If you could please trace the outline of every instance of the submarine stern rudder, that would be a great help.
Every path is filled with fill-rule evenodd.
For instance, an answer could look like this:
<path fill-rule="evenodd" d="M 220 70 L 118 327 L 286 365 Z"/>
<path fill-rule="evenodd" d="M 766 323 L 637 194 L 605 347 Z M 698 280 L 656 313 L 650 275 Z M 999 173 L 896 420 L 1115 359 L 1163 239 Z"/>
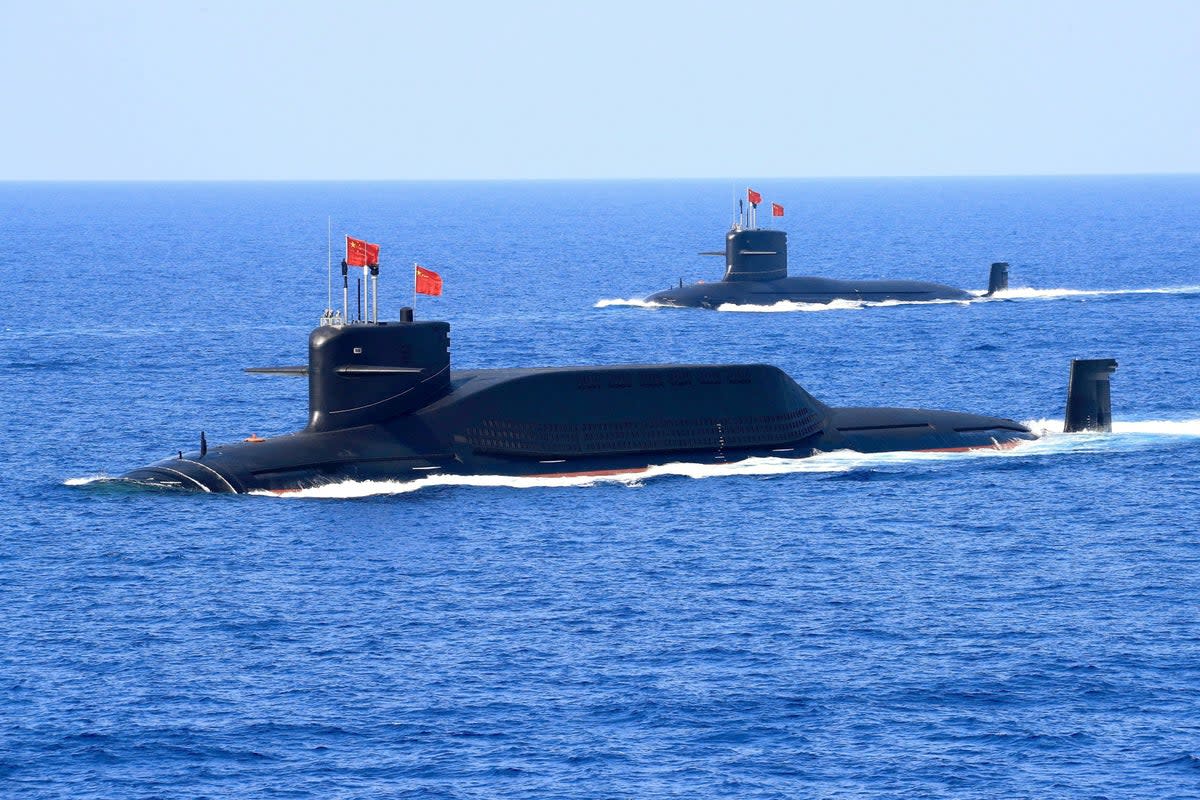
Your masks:
<path fill-rule="evenodd" d="M 1112 420 L 1110 386 L 1110 377 L 1117 367 L 1117 360 L 1110 358 L 1098 359 L 1077 359 L 1072 361 L 1070 373 L 1064 423 L 1064 433 L 1089 431 L 1100 432 L 1112 432 Z"/>
<path fill-rule="evenodd" d="M 1009 285 L 1009 264 L 1006 262 L 996 262 L 991 265 L 988 289 L 984 296 L 993 296 L 996 292 L 1007 290 Z"/>

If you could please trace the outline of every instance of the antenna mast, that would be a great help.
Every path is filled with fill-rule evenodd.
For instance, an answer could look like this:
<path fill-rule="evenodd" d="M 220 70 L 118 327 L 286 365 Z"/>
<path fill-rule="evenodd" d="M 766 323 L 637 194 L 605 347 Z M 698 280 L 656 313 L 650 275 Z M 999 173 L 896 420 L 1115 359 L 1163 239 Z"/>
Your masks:
<path fill-rule="evenodd" d="M 349 323 L 348 310 L 348 262 L 344 257 L 341 263 L 343 282 L 343 322 Z M 348 235 L 346 235 L 346 244 L 348 249 Z"/>
<path fill-rule="evenodd" d="M 378 324 L 378 286 L 379 264 L 374 264 L 370 266 L 370 271 L 372 294 L 372 321 Z"/>
<path fill-rule="evenodd" d="M 323 326 L 327 325 L 336 326 L 344 324 L 345 314 L 340 315 L 332 308 L 332 254 L 331 231 L 331 217 L 327 216 L 327 305 L 319 323 Z M 343 264 L 343 274 L 345 274 L 345 269 Z"/>

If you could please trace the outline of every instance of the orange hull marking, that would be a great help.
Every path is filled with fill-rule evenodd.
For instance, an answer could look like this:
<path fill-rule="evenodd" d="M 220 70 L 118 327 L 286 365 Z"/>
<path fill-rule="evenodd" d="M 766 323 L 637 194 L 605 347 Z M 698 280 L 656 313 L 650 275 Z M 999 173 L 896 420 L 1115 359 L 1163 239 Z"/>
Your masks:
<path fill-rule="evenodd" d="M 945 448 L 935 448 L 918 450 L 912 452 L 966 452 L 980 450 L 990 450 L 994 449 L 1003 450 L 1012 449 L 1031 440 L 1017 439 L 986 445 Z"/>
<path fill-rule="evenodd" d="M 560 478 L 602 476 L 645 473 L 650 467 L 637 467 L 639 468 L 618 469 L 587 471 L 555 473 L 550 473 L 534 475 L 529 477 L 552 478 Z"/>

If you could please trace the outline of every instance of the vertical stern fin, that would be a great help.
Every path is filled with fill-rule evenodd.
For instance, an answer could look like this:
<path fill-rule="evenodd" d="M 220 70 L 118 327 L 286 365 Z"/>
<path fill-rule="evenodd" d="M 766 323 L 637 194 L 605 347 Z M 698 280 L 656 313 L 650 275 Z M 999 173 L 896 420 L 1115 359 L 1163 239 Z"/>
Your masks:
<path fill-rule="evenodd" d="M 991 266 L 988 289 L 985 296 L 993 296 L 996 292 L 1008 289 L 1009 283 L 1009 264 L 1006 262 L 994 262 Z"/>
<path fill-rule="evenodd" d="M 1064 432 L 1092 431 L 1111 432 L 1112 426 L 1110 390 L 1110 377 L 1117 367 L 1116 359 L 1078 359 L 1072 361 L 1068 389 L 1064 428 Z"/>

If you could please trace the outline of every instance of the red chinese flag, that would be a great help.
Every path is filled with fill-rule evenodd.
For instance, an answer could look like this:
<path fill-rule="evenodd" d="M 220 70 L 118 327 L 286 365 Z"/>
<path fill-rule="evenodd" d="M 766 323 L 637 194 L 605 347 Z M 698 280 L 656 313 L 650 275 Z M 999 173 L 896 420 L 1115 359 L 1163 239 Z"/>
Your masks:
<path fill-rule="evenodd" d="M 346 261 L 348 266 L 373 266 L 378 264 L 380 248 L 378 244 L 374 244 L 346 236 Z"/>
<path fill-rule="evenodd" d="M 747 197 L 749 202 L 754 205 L 759 205 L 762 201 L 762 195 L 758 192 L 749 188 L 747 190 Z"/>
<path fill-rule="evenodd" d="M 772 212 L 772 216 L 776 217 L 780 217 L 784 216 L 784 207 L 777 203 L 772 203 L 771 206 Z"/>
<path fill-rule="evenodd" d="M 416 272 L 415 281 L 415 291 L 420 294 L 439 296 L 442 294 L 442 277 L 437 273 L 417 265 L 415 268 Z"/>

